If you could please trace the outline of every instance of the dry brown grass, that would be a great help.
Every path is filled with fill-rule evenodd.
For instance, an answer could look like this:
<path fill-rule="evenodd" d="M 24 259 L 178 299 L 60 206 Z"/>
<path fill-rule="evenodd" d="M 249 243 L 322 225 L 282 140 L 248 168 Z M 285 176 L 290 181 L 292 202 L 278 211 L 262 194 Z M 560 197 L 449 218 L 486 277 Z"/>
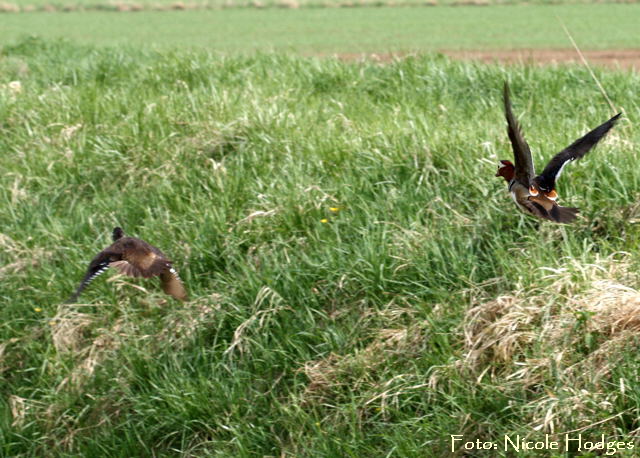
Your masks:
<path fill-rule="evenodd" d="M 173 311 L 165 318 L 162 331 L 155 336 L 157 343 L 163 347 L 170 346 L 173 348 L 182 348 L 188 345 L 199 330 L 206 326 L 212 325 L 222 306 L 222 297 L 215 293 L 208 296 L 198 298 L 182 305 L 180 308 Z"/>
<path fill-rule="evenodd" d="M 490 6 L 491 4 L 489 1 L 485 0 L 464 0 L 460 1 L 456 1 L 451 3 L 451 6 Z"/>
<path fill-rule="evenodd" d="M 50 320 L 41 324 L 41 328 L 22 339 L 12 339 L 0 345 L 0 362 L 4 360 L 2 353 L 11 345 L 9 351 L 13 352 L 13 365 L 19 364 L 17 355 L 34 341 L 50 335 L 51 342 L 56 351 L 47 365 L 47 370 L 58 372 L 62 377 L 56 388 L 56 393 L 65 390 L 74 393 L 84 392 L 86 383 L 94 375 L 96 370 L 119 346 L 123 335 L 124 321 L 120 319 L 110 326 L 101 327 L 105 320 L 105 315 L 78 312 L 77 307 L 62 303 L 58 309 L 58 313 Z M 8 397 L 13 420 L 12 426 L 18 429 L 33 422 L 40 422 L 50 428 L 58 427 L 63 424 L 68 426 L 70 444 L 76 432 L 71 430 L 76 419 L 65 416 L 66 403 L 49 402 L 45 399 L 29 399 L 13 394 Z M 48 332 L 41 332 L 46 328 Z"/>
<path fill-rule="evenodd" d="M 114 319 L 112 315 L 104 312 L 85 312 L 77 305 L 61 304 L 55 316 L 40 326 L 48 332 L 32 333 L 29 339 L 40 339 L 44 336 L 49 336 L 56 351 L 49 364 L 49 371 L 57 371 L 62 376 L 55 391 L 90 396 L 93 389 L 90 383 L 99 368 L 113 358 L 122 345 L 128 345 L 135 341 L 148 342 L 147 347 L 155 349 L 182 348 L 190 344 L 195 333 L 214 321 L 216 312 L 220 309 L 221 297 L 215 294 L 188 303 L 177 309 L 168 311 L 161 332 L 145 336 L 139 327 L 125 316 Z M 48 402 L 26 398 L 13 394 L 8 399 L 13 419 L 12 426 L 19 429 L 31 422 L 40 422 L 48 429 L 64 427 L 68 432 L 62 443 L 64 449 L 71 450 L 76 436 L 82 431 L 75 426 L 77 419 L 66 414 L 68 406 L 63 402 Z M 20 351 L 19 345 L 29 345 L 28 339 L 15 339 L 0 343 L 0 374 L 5 366 L 5 353 Z M 160 307 L 158 303 L 148 302 L 147 307 Z M 118 409 L 106 404 L 103 409 Z"/>
<path fill-rule="evenodd" d="M 281 0 L 276 3 L 276 6 L 280 8 L 291 9 L 296 9 L 300 8 L 300 4 L 298 1 L 294 0 Z"/>
<path fill-rule="evenodd" d="M 612 369 L 619 359 L 623 348 L 637 347 L 639 341 L 637 335 L 640 330 L 640 292 L 625 284 L 637 284 L 636 274 L 632 272 L 628 260 L 616 261 L 608 259 L 596 264 L 583 266 L 577 264 L 550 274 L 553 283 L 543 292 L 532 294 L 521 290 L 477 305 L 468 310 L 464 323 L 464 356 L 454 365 L 456 370 L 480 383 L 486 376 L 506 389 L 537 391 L 547 379 L 560 378 L 564 385 L 555 392 L 547 391 L 530 402 L 530 425 L 535 431 L 558 432 L 568 417 L 587 427 L 594 418 L 598 418 L 604 413 L 615 414 L 615 395 L 594 388 L 604 381 L 616 383 L 610 379 Z"/>
<path fill-rule="evenodd" d="M 11 3 L 7 3 L 3 2 L 1 3 L 0 4 L 0 13 L 15 13 L 20 12 L 20 8 L 18 5 Z"/>
<path fill-rule="evenodd" d="M 425 383 L 420 383 L 410 374 L 397 375 L 392 378 L 377 377 L 376 374 L 383 372 L 390 360 L 397 357 L 408 358 L 413 354 L 418 356 L 428 343 L 430 326 L 427 322 L 420 322 L 407 327 L 380 329 L 367 346 L 353 354 L 339 355 L 333 353 L 322 359 L 307 362 L 301 370 L 309 380 L 302 396 L 302 404 L 315 404 L 326 403 L 329 399 L 338 395 L 343 390 L 368 393 L 368 398 L 362 405 L 367 406 L 377 401 L 381 402 L 381 410 L 405 391 L 426 387 Z"/>
<path fill-rule="evenodd" d="M 23 426 L 30 415 L 37 411 L 41 411 L 46 405 L 39 401 L 27 399 L 16 395 L 9 395 L 8 401 L 12 416 L 12 422 L 11 426 L 19 428 Z"/>
<path fill-rule="evenodd" d="M 90 337 L 89 333 L 94 324 L 95 316 L 90 315 L 78 312 L 70 306 L 62 305 L 54 318 L 50 321 L 51 331 L 51 340 L 56 350 L 59 354 L 70 353 L 80 353 L 87 348 L 87 341 Z"/>
<path fill-rule="evenodd" d="M 60 358 L 66 359 L 72 358 L 75 362 L 73 367 L 58 385 L 58 391 L 66 387 L 74 389 L 81 389 L 84 382 L 93 375 L 99 365 L 108 355 L 119 347 L 124 324 L 123 318 L 116 320 L 114 324 L 108 327 L 100 327 L 103 316 L 78 312 L 75 306 L 67 304 L 63 304 L 59 306 L 58 312 L 49 324 L 51 332 L 51 340 Z"/>
<path fill-rule="evenodd" d="M 332 353 L 320 359 L 308 361 L 299 370 L 308 380 L 302 391 L 291 399 L 295 406 L 327 408 L 338 415 L 340 409 L 336 407 L 342 402 L 351 403 L 356 399 L 358 416 L 361 420 L 377 415 L 388 418 L 391 407 L 399 408 L 403 399 L 417 392 L 421 397 L 429 385 L 423 376 L 417 374 L 414 367 L 406 362 L 420 357 L 429 345 L 433 329 L 431 322 L 415 318 L 418 313 L 414 305 L 408 301 L 399 302 L 392 300 L 382 308 L 369 308 L 361 303 L 360 326 L 372 330 L 368 345 L 347 354 Z M 338 309 L 329 315 L 336 320 L 340 320 L 347 311 Z M 433 305 L 433 316 L 440 316 L 443 308 L 438 305 Z"/>
<path fill-rule="evenodd" d="M 52 253 L 39 247 L 30 248 L 14 240 L 8 235 L 0 233 L 0 250 L 10 259 L 4 265 L 0 267 L 0 279 L 8 275 L 13 275 L 24 272 L 27 275 L 29 268 L 35 268 L 52 256 Z M 17 204 L 22 200 L 28 197 L 28 192 L 21 185 L 21 178 L 17 176 L 11 189 L 11 194 L 12 204 Z"/>
<path fill-rule="evenodd" d="M 464 330 L 465 340 L 465 366 L 475 370 L 484 369 L 487 364 L 499 369 L 505 364 L 521 363 L 535 343 L 542 351 L 552 352 L 557 357 L 556 349 L 567 354 L 575 349 L 576 341 L 588 333 L 597 334 L 602 341 L 602 345 L 612 345 L 612 341 L 621 338 L 626 339 L 630 331 L 640 330 L 640 292 L 621 283 L 630 279 L 629 264 L 612 261 L 608 266 L 596 265 L 582 267 L 583 272 L 590 280 L 586 289 L 575 281 L 573 270 L 566 269 L 552 273 L 554 281 L 548 290 L 565 293 L 552 298 L 547 294 L 532 295 L 519 291 L 472 307 L 466 314 Z M 559 302 L 563 295 L 566 302 Z"/>

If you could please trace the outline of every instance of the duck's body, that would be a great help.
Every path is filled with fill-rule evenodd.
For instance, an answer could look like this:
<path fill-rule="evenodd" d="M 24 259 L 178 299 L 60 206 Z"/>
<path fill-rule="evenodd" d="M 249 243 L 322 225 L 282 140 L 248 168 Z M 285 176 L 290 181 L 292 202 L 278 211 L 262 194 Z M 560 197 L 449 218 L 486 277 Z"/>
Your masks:
<path fill-rule="evenodd" d="M 68 302 L 74 302 L 86 286 L 94 279 L 110 267 L 117 269 L 121 274 L 133 277 L 141 277 L 148 278 L 159 275 L 163 290 L 168 294 L 179 300 L 183 301 L 187 299 L 187 293 L 176 271 L 172 266 L 172 262 L 157 248 L 140 239 L 132 237 L 125 237 L 121 228 L 117 227 L 113 232 L 114 243 L 97 254 L 91 262 L 84 278 Z"/>
<path fill-rule="evenodd" d="M 581 158 L 595 146 L 613 126 L 620 116 L 620 113 L 576 141 L 552 158 L 541 174 L 536 176 L 529 146 L 524 139 L 519 125 L 512 113 L 508 85 L 505 81 L 504 94 L 505 115 L 508 127 L 508 134 L 514 154 L 515 165 L 509 161 L 502 160 L 496 176 L 502 176 L 508 183 L 512 197 L 520 209 L 537 217 L 559 223 L 569 223 L 576 219 L 579 209 L 574 207 L 563 207 L 557 204 L 558 195 L 555 188 L 556 181 L 559 177 L 565 165 L 569 162 Z"/>
<path fill-rule="evenodd" d="M 525 186 L 522 182 L 515 178 L 515 167 L 508 161 L 501 161 L 503 163 L 496 176 L 503 176 L 508 183 L 508 188 L 512 198 L 520 210 L 540 218 L 549 220 L 560 223 L 568 223 L 574 220 L 577 216 L 579 209 L 574 207 L 565 207 L 559 206 L 556 202 L 557 194 L 554 190 L 548 193 L 542 193 L 533 186 Z"/>

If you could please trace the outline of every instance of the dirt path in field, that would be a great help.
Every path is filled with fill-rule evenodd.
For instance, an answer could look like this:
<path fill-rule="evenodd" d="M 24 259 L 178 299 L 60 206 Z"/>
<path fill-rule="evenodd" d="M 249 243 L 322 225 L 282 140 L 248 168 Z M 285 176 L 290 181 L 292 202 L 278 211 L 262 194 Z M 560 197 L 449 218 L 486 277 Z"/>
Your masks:
<path fill-rule="evenodd" d="M 581 60 L 575 50 L 571 49 L 520 49 L 516 50 L 485 50 L 481 51 L 475 50 L 440 50 L 439 52 L 455 59 L 466 60 L 477 60 L 489 63 L 494 62 L 511 64 L 516 63 L 543 65 L 557 63 L 576 63 L 581 64 Z M 582 51 L 590 65 L 617 68 L 640 70 L 640 49 L 626 49 L 622 50 L 612 50 Z M 372 54 L 355 54 L 346 53 L 337 55 L 342 59 L 349 60 L 371 59 L 382 62 L 387 62 L 395 58 L 401 58 L 407 55 L 402 53 Z"/>
<path fill-rule="evenodd" d="M 518 50 L 474 51 L 442 51 L 442 53 L 457 59 L 479 60 L 485 62 L 518 63 L 527 63 L 544 64 L 574 62 L 581 63 L 580 58 L 575 50 L 571 49 L 523 49 Z M 627 49 L 623 50 L 612 50 L 582 51 L 589 63 L 593 65 L 603 65 L 609 67 L 630 69 L 628 68 L 640 69 L 640 49 Z"/>

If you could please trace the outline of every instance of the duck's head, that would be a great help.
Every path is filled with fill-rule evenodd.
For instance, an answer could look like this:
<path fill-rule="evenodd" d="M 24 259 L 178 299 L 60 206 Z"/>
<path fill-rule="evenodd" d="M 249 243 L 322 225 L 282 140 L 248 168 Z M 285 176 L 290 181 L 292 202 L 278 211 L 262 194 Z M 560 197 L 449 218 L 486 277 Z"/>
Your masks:
<path fill-rule="evenodd" d="M 508 183 L 514 178 L 515 174 L 515 167 L 513 163 L 507 160 L 501 160 L 497 172 L 495 176 L 498 177 L 502 176 Z"/>
<path fill-rule="evenodd" d="M 112 234 L 112 238 L 114 242 L 118 240 L 124 236 L 124 232 L 122 228 L 118 227 L 115 227 L 113 230 Z"/>

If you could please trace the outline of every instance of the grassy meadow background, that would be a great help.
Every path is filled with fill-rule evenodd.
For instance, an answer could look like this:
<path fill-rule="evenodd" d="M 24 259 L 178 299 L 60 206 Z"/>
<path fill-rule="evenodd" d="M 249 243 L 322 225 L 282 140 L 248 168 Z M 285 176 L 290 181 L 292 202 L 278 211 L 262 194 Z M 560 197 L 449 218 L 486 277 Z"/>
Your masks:
<path fill-rule="evenodd" d="M 414 6 L 423 7 L 446 6 L 490 6 L 530 4 L 540 5 L 577 4 L 582 5 L 600 3 L 614 4 L 619 3 L 636 3 L 635 0 L 484 0 L 185 0 L 69 0 L 10 0 L 0 3 L 0 12 L 11 13 L 50 12 L 99 11 L 122 12 L 159 11 L 171 11 L 248 8 L 253 9 L 274 8 L 287 9 L 310 8 L 348 8 L 371 7 L 399 7 Z"/>
<path fill-rule="evenodd" d="M 34 37 L 2 36 L 0 73 L 0 455 L 15 456 L 448 456 L 450 434 L 463 434 L 467 440 L 500 440 L 506 433 L 534 439 L 569 432 L 593 439 L 635 441 L 639 428 L 638 330 L 640 326 L 638 132 L 638 72 L 595 68 L 595 74 L 625 118 L 591 154 L 565 171 L 558 188 L 562 203 L 581 207 L 581 218 L 571 227 L 542 223 L 516 212 L 503 181 L 494 177 L 498 160 L 511 157 L 500 98 L 504 80 L 510 80 L 514 106 L 538 164 L 613 114 L 585 67 L 577 66 L 504 66 L 452 61 L 440 55 L 424 53 L 384 62 L 303 56 L 304 50 L 268 52 L 163 41 L 118 43 L 89 38 L 57 39 L 44 24 Z M 173 259 L 192 296 L 184 305 L 163 295 L 154 279 L 139 281 L 105 273 L 87 288 L 79 304 L 65 304 L 94 254 L 110 243 L 111 229 L 117 225 L 161 248 Z M 592 42 L 618 43 L 613 27 Z M 1 16 L 42 21 L 47 12 Z M 134 38 L 137 30 L 122 26 L 122 33 Z"/>
<path fill-rule="evenodd" d="M 638 47 L 638 24 L 640 20 L 640 6 L 633 4 L 586 4 L 582 5 L 529 5 L 484 7 L 468 6 L 433 8 L 362 8 L 348 9 L 322 8 L 294 10 L 270 9 L 232 9 L 213 11 L 143 11 L 135 13 L 119 13 L 95 11 L 5 14 L 1 15 L 0 42 L 10 43 L 18 37 L 34 34 L 43 38 L 63 38 L 88 44 L 115 46 L 119 45 L 152 47 L 158 49 L 205 48 L 225 53 L 282 52 L 310 55 L 357 53 L 403 53 L 448 50 L 477 49 L 570 48 L 571 44 L 560 24 L 564 22 L 583 49 L 625 49 Z"/>

